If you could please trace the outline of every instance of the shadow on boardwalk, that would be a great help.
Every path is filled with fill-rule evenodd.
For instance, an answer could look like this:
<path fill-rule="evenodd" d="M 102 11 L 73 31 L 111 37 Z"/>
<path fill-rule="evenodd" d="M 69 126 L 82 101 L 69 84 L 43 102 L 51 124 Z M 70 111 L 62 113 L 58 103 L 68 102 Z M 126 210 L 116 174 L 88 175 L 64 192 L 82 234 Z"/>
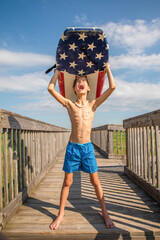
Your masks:
<path fill-rule="evenodd" d="M 28 238 L 37 239 L 44 239 L 44 234 L 46 239 L 93 239 L 98 240 L 103 239 L 110 239 L 114 240 L 123 239 L 138 239 L 157 240 L 160 233 L 160 220 L 159 215 L 160 211 L 160 207 L 157 203 L 126 176 L 123 171 L 123 167 L 112 160 L 108 160 L 97 154 L 97 159 L 99 167 L 99 176 L 103 189 L 106 201 L 106 205 L 110 215 L 116 226 L 112 229 L 107 229 L 104 224 L 99 203 L 96 197 L 93 186 L 91 185 L 88 174 L 81 172 L 74 173 L 74 177 L 69 196 L 65 210 L 66 210 L 64 220 L 61 224 L 60 228 L 56 231 L 47 230 L 43 231 L 43 220 L 44 222 L 44 229 L 46 229 L 44 214 L 50 222 L 55 219 L 59 208 L 59 205 L 57 199 L 60 193 L 60 186 L 56 191 L 56 184 L 53 185 L 54 195 L 52 192 L 45 197 L 45 187 L 42 188 L 42 192 L 43 198 L 36 198 L 36 194 L 31 195 L 24 204 L 24 206 L 31 208 L 37 212 L 40 212 L 43 217 L 37 224 L 36 227 L 33 222 L 35 233 L 35 235 L 27 230 Z M 46 176 L 44 181 L 48 178 L 48 182 L 58 179 L 62 179 L 63 177 L 61 170 L 62 164 L 59 164 L 58 168 L 54 170 L 50 176 Z M 54 201 L 46 198 L 55 198 L 55 204 Z M 41 231 L 38 236 L 38 230 Z M 36 189 L 35 193 L 40 190 Z M 43 185 L 47 183 L 46 181 Z"/>

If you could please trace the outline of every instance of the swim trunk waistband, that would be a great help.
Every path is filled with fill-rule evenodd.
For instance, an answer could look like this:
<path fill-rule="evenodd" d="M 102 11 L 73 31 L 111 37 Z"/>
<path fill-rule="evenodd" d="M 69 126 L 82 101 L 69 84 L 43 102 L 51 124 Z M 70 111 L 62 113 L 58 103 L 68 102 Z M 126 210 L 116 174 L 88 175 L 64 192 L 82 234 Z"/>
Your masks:
<path fill-rule="evenodd" d="M 80 144 L 82 143 L 74 143 L 69 141 L 68 144 L 72 145 L 73 146 L 81 146 L 79 147 L 83 146 L 81 147 L 85 146 L 85 148 L 88 144 L 89 145 L 93 143 L 90 141 L 86 143 Z"/>

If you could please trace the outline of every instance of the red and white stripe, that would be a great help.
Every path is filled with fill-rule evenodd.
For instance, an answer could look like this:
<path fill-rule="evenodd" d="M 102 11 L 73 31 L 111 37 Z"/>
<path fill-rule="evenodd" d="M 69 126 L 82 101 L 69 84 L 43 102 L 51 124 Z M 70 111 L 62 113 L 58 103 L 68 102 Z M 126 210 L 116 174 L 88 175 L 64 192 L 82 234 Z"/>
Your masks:
<path fill-rule="evenodd" d="M 66 98 L 70 99 L 70 100 L 74 101 L 76 100 L 76 96 L 73 90 L 73 83 L 76 77 L 76 76 L 65 71 L 61 71 L 60 74 L 60 78 L 59 76 L 58 81 L 60 92 L 60 94 Z M 87 75 L 87 78 L 89 82 L 90 86 L 90 91 L 88 94 L 87 99 L 90 101 L 100 96 L 102 92 L 104 84 L 105 76 L 104 72 L 102 71 L 95 71 L 97 72 Z"/>

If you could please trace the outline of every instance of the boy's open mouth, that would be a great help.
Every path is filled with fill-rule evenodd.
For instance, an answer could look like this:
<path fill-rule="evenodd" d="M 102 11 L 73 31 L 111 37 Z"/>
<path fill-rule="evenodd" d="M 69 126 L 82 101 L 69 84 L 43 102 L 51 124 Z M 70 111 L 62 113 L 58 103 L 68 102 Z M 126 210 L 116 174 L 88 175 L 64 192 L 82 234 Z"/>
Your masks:
<path fill-rule="evenodd" d="M 84 88 L 83 84 L 82 86 L 81 84 L 79 87 L 80 90 L 83 90 Z"/>

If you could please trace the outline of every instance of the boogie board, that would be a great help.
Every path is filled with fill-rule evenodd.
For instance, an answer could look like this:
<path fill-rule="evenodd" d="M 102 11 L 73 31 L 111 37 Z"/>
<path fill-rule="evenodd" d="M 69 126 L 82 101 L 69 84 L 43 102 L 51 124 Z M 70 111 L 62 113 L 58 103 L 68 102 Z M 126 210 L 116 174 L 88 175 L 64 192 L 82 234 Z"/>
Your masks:
<path fill-rule="evenodd" d="M 83 75 L 87 76 L 90 86 L 90 91 L 88 94 L 87 98 L 89 101 L 94 99 L 100 96 L 102 92 L 105 78 L 104 70 L 105 66 L 108 61 L 109 57 L 109 48 L 108 43 L 102 29 L 98 28 L 67 28 L 62 35 L 59 41 L 56 54 L 56 67 L 60 73 L 58 80 L 59 87 L 61 95 L 73 101 L 77 99 L 72 87 L 74 81 L 77 76 Z"/>

